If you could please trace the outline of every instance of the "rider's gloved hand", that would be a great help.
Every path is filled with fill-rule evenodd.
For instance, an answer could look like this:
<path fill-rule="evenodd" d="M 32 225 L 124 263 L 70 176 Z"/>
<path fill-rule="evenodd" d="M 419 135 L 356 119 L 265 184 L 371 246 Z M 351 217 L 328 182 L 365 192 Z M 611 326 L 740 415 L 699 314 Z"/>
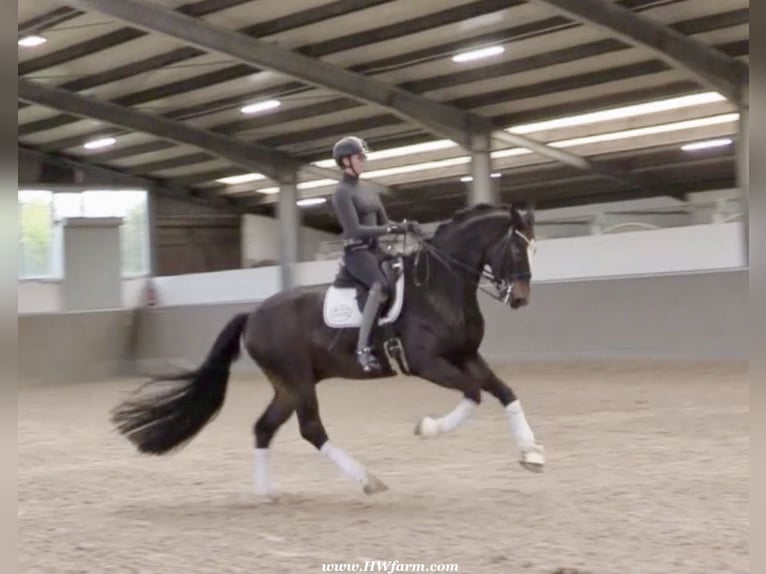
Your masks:
<path fill-rule="evenodd" d="M 403 234 L 407 233 L 407 229 L 405 225 L 401 223 L 393 222 L 389 222 L 387 226 L 387 232 L 391 234 Z"/>

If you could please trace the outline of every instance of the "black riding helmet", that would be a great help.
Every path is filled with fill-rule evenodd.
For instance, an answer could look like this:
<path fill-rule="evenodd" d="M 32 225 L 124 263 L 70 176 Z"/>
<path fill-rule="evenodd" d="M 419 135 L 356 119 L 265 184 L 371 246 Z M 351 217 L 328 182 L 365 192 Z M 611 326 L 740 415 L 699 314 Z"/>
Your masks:
<path fill-rule="evenodd" d="M 369 153 L 368 146 L 364 140 L 355 136 L 348 136 L 339 140 L 333 147 L 333 157 L 337 165 L 342 168 L 343 167 L 343 158 L 358 154 L 365 154 Z"/>

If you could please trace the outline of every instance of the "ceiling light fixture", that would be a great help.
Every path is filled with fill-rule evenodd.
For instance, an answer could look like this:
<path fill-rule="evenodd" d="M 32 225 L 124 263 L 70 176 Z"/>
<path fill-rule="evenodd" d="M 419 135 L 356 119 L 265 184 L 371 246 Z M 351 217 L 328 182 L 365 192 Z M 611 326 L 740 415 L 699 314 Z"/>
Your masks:
<path fill-rule="evenodd" d="M 399 175 L 418 171 L 436 169 L 469 163 L 471 159 L 468 155 L 441 160 L 388 168 L 361 173 L 361 178 L 368 178 L 385 177 L 395 175 Z"/>
<path fill-rule="evenodd" d="M 697 128 L 728 123 L 736 121 L 739 117 L 739 113 L 729 113 L 690 120 L 646 127 L 594 135 L 559 141 L 548 144 L 553 147 L 563 148 L 602 142 L 628 139 L 632 138 Z"/>
<path fill-rule="evenodd" d="M 458 144 L 450 140 L 436 140 L 433 141 L 370 152 L 366 154 L 367 160 L 372 161 L 392 158 L 446 149 L 453 147 L 457 147 Z M 336 166 L 335 160 L 331 159 L 317 162 L 311 164 L 317 167 L 327 168 Z"/>
<path fill-rule="evenodd" d="M 696 142 L 683 145 L 681 148 L 684 151 L 693 151 L 712 148 L 730 146 L 733 142 L 733 140 L 728 138 L 719 138 L 721 139 L 716 139 Z"/>
<path fill-rule="evenodd" d="M 468 175 L 460 177 L 460 181 L 465 183 L 474 181 L 473 180 L 473 176 L 469 175 Z M 490 177 L 496 179 L 502 177 L 502 174 L 498 172 L 494 172 L 490 174 Z"/>
<path fill-rule="evenodd" d="M 632 105 L 623 107 L 566 117 L 545 121 L 526 124 L 509 128 L 505 131 L 517 134 L 525 134 L 547 130 L 578 126 L 601 122 L 634 117 L 700 105 L 724 101 L 725 99 L 722 95 L 716 92 L 705 92 L 690 95 Z"/>
<path fill-rule="evenodd" d="M 30 35 L 22 38 L 18 40 L 18 45 L 24 47 L 36 47 L 46 43 L 47 42 L 47 38 L 37 35 Z"/>
<path fill-rule="evenodd" d="M 460 63 L 466 62 L 498 55 L 504 53 L 505 49 L 503 46 L 493 46 L 491 47 L 483 48 L 458 54 L 452 57 L 453 62 Z"/>
<path fill-rule="evenodd" d="M 247 183 L 260 180 L 265 179 L 264 175 L 257 173 L 246 173 L 248 174 L 243 174 L 221 178 L 216 180 L 217 182 L 229 185 L 235 185 L 240 184 Z"/>
<path fill-rule="evenodd" d="M 299 200 L 296 203 L 297 206 L 304 207 L 313 206 L 325 203 L 327 201 L 325 197 L 316 197 L 312 198 L 307 198 Z"/>
<path fill-rule="evenodd" d="M 90 150 L 103 148 L 111 146 L 116 143 L 116 139 L 112 137 L 108 137 L 90 141 L 84 144 L 83 148 Z"/>
<path fill-rule="evenodd" d="M 243 106 L 240 110 L 243 114 L 253 114 L 274 109 L 280 106 L 281 102 L 277 100 L 268 100 L 259 102 Z"/>

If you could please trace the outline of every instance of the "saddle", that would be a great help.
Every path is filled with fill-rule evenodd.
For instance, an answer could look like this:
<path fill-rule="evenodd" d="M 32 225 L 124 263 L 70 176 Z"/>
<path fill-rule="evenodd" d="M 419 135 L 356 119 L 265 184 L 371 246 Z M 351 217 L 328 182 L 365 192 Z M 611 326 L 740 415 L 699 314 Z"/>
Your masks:
<path fill-rule="evenodd" d="M 394 287 L 394 292 L 380 309 L 376 327 L 384 327 L 382 346 L 385 356 L 379 356 L 383 361 L 385 369 L 391 369 L 391 359 L 397 362 L 401 374 L 410 375 L 409 367 L 403 343 L 394 330 L 393 325 L 401 313 L 404 299 L 404 264 L 402 256 L 384 256 L 380 268 Z M 339 329 L 360 328 L 363 310 L 369 293 L 368 287 L 360 282 L 350 274 L 341 260 L 339 264 L 339 270 L 333 282 L 326 290 L 323 307 L 324 322 L 329 327 Z"/>
<path fill-rule="evenodd" d="M 329 327 L 338 328 L 358 328 L 361 324 L 362 314 L 369 292 L 369 288 L 358 280 L 346 269 L 344 263 L 339 261 L 339 270 L 333 282 L 328 288 L 325 294 L 323 309 L 325 322 Z M 404 290 L 403 261 L 401 257 L 392 257 L 382 260 L 381 269 L 394 288 L 394 294 L 384 303 L 380 311 L 377 325 L 384 325 L 394 322 L 398 317 L 403 306 Z"/>

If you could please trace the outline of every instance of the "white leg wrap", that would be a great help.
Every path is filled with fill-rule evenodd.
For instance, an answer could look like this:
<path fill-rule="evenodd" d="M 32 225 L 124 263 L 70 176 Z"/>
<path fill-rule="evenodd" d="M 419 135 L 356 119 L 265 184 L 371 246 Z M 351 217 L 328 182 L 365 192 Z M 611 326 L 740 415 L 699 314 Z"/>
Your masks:
<path fill-rule="evenodd" d="M 255 484 L 258 493 L 265 496 L 269 496 L 272 494 L 271 473 L 269 454 L 269 448 L 255 448 L 254 474 Z"/>
<path fill-rule="evenodd" d="M 368 473 L 364 466 L 340 448 L 331 444 L 329 440 L 321 447 L 320 452 L 336 464 L 343 473 L 354 481 L 358 482 L 364 486 L 367 482 Z"/>
<path fill-rule="evenodd" d="M 527 421 L 523 410 L 519 401 L 517 400 L 509 404 L 505 409 L 508 414 L 512 433 L 519 447 L 523 450 L 532 446 L 535 444 L 535 437 Z"/>
<path fill-rule="evenodd" d="M 443 433 L 451 431 L 462 425 L 472 412 L 477 405 L 475 402 L 470 399 L 464 398 L 451 412 L 444 416 L 437 419 L 438 428 L 439 432 Z"/>

